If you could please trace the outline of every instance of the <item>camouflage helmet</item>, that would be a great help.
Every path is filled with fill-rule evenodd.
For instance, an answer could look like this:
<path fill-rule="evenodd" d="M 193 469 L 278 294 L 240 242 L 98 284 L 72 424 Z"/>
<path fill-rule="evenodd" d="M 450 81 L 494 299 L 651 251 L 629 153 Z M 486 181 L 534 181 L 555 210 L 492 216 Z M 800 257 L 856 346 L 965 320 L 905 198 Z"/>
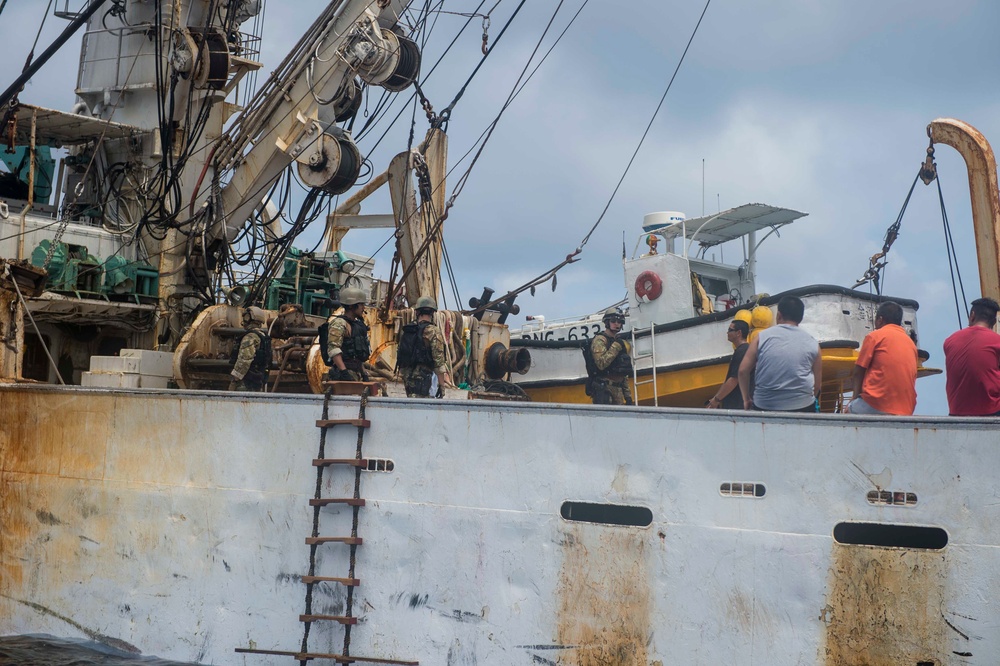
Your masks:
<path fill-rule="evenodd" d="M 244 326 L 255 324 L 264 324 L 266 320 L 266 314 L 261 308 L 248 306 L 241 309 L 242 322 Z"/>
<path fill-rule="evenodd" d="M 363 290 L 356 288 L 345 288 L 340 293 L 340 302 L 343 306 L 347 307 L 359 304 L 366 304 L 367 298 Z"/>
<path fill-rule="evenodd" d="M 617 321 L 623 325 L 625 322 L 625 316 L 621 309 L 616 307 L 606 309 L 601 320 L 606 324 L 610 321 Z"/>
<path fill-rule="evenodd" d="M 413 309 L 419 312 L 420 310 L 428 310 L 432 312 L 436 312 L 437 308 L 435 300 L 432 297 L 424 296 L 418 299 Z"/>

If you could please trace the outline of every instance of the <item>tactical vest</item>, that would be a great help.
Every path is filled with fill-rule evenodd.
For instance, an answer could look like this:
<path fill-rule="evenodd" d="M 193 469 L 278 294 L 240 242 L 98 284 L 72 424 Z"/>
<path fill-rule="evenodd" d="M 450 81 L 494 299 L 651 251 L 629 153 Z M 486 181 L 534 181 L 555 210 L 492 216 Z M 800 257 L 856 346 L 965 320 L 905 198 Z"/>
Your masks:
<path fill-rule="evenodd" d="M 594 360 L 592 349 L 593 342 L 592 341 L 584 346 L 583 351 L 588 376 L 592 379 L 606 379 L 610 376 L 615 375 L 629 375 L 633 373 L 633 369 L 631 357 L 624 349 L 624 343 L 622 343 L 622 349 L 609 366 L 603 370 L 598 369 Z M 602 332 L 597 335 L 604 336 L 608 341 L 609 346 L 617 339 Z"/>
<path fill-rule="evenodd" d="M 414 322 L 403 326 L 397 352 L 397 365 L 401 368 L 410 368 L 421 365 L 433 367 L 434 362 L 431 350 L 425 339 L 425 330 L 432 322 Z"/>
<path fill-rule="evenodd" d="M 360 370 L 371 355 L 371 349 L 368 335 L 369 329 L 361 318 L 351 320 L 341 314 L 337 316 L 345 321 L 350 325 L 351 335 L 345 338 L 341 344 L 342 358 L 347 369 Z"/>
<path fill-rule="evenodd" d="M 245 332 L 234 345 L 231 354 L 230 362 L 234 366 L 238 359 L 240 347 L 246 335 L 256 334 L 259 338 L 258 349 L 244 378 L 244 382 L 261 384 L 267 382 L 272 358 L 271 339 L 262 329 L 254 328 Z"/>

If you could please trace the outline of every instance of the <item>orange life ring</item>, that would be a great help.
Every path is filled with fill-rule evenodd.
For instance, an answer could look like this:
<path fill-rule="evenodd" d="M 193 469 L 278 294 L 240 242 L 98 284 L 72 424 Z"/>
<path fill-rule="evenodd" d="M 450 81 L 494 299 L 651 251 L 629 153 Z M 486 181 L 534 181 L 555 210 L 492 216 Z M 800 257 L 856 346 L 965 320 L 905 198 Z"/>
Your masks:
<path fill-rule="evenodd" d="M 653 271 L 643 271 L 636 279 L 634 287 L 637 296 L 646 298 L 650 301 L 656 300 L 662 294 L 662 281 L 659 275 Z"/>

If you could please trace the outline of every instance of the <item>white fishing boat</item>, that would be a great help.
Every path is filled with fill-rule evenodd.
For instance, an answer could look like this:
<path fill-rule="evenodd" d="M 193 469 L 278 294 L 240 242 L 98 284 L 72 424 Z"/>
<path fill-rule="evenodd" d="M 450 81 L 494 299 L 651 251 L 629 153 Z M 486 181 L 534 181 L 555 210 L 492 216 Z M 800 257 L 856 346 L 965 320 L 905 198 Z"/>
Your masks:
<path fill-rule="evenodd" d="M 990 613 L 1000 592 L 995 510 L 996 418 L 893 417 L 715 412 L 698 409 L 547 404 L 508 399 L 505 381 L 532 363 L 502 323 L 513 308 L 486 293 L 469 312 L 438 312 L 456 374 L 475 386 L 441 401 L 375 396 L 373 383 L 324 384 L 314 333 L 341 287 L 359 283 L 373 295 L 371 372 L 391 379 L 395 331 L 413 316 L 406 299 L 439 291 L 439 233 L 448 209 L 444 189 L 446 135 L 438 126 L 359 189 L 360 155 L 349 128 L 359 89 L 399 91 L 418 77 L 419 50 L 399 24 L 406 1 L 335 0 L 325 9 L 280 66 L 238 109 L 231 103 L 239 82 L 254 69 L 256 2 L 114 0 L 104 15 L 92 0 L 69 26 L 87 25 L 74 114 L 15 104 L 13 135 L 30 160 L 26 200 L 0 196 L 3 260 L 0 294 L 0 634 L 86 638 L 128 654 L 210 664 L 367 663 L 396 664 L 757 664 L 898 665 L 992 664 L 1000 644 Z M 942 119 L 931 124 L 932 140 L 959 148 L 970 164 L 984 295 L 1000 296 L 995 233 L 1000 219 L 995 161 L 984 138 L 964 123 Z M 276 349 L 269 393 L 224 392 L 241 308 L 262 304 Z M 290 170 L 310 187 L 310 196 L 352 192 L 329 216 L 324 246 L 316 252 L 293 251 L 294 230 L 316 211 L 310 198 L 290 229 L 281 229 L 264 196 Z M 395 228 L 401 272 L 385 282 L 340 245 L 347 228 Z M 819 287 L 808 302 L 831 315 L 825 340 L 861 340 L 870 300 Z M 665 266 L 664 292 L 712 267 L 676 250 L 637 257 L 626 280 Z M 33 198 L 41 144 L 70 147 L 51 204 Z M 631 303 L 632 327 L 681 327 L 685 317 L 659 322 L 665 296 Z M 360 215 L 358 204 L 381 184 L 389 184 L 393 215 Z M 719 333 L 730 309 L 705 315 L 698 325 Z M 660 230 L 660 239 L 689 238 L 690 222 Z M 771 208 L 777 223 L 795 213 Z M 703 354 L 725 355 L 714 341 Z"/>
<path fill-rule="evenodd" d="M 738 313 L 756 312 L 761 320 L 750 332 L 772 325 L 778 300 L 786 294 L 802 298 L 807 314 L 801 326 L 817 339 L 822 351 L 823 374 L 822 411 L 839 411 L 851 389 L 851 376 L 863 336 L 872 330 L 879 301 L 896 301 L 904 308 L 903 326 L 917 340 L 917 301 L 828 285 L 802 286 L 773 295 L 756 293 L 757 251 L 765 239 L 806 214 L 765 204 L 748 204 L 713 215 L 689 220 L 679 211 L 646 214 L 632 257 L 622 262 L 627 300 L 626 334 L 632 341 L 634 364 L 633 395 L 638 404 L 683 407 L 702 407 L 724 381 L 733 350 L 724 331 Z M 581 348 L 604 329 L 600 313 L 583 318 L 529 324 L 512 333 L 514 347 L 531 352 L 532 365 L 528 373 L 514 379 L 532 399 L 548 402 L 590 403 L 585 391 L 587 375 Z M 707 259 L 707 251 L 730 241 L 742 242 L 747 254 L 738 266 Z M 919 376 L 940 373 L 937 369 L 920 367 Z M 930 355 L 923 350 L 921 357 L 925 362 Z"/>

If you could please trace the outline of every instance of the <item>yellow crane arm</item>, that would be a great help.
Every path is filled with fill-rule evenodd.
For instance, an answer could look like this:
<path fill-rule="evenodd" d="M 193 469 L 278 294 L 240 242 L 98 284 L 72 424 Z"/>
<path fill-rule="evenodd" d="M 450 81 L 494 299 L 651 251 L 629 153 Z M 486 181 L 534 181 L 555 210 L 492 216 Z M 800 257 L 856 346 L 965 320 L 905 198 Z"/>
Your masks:
<path fill-rule="evenodd" d="M 940 118 L 931 122 L 926 129 L 932 143 L 941 143 L 951 146 L 959 152 L 966 162 L 969 178 L 974 230 L 976 243 L 982 296 L 1000 301 L 1000 192 L 998 188 L 997 165 L 993 150 L 983 134 L 966 122 L 950 118 Z"/>

